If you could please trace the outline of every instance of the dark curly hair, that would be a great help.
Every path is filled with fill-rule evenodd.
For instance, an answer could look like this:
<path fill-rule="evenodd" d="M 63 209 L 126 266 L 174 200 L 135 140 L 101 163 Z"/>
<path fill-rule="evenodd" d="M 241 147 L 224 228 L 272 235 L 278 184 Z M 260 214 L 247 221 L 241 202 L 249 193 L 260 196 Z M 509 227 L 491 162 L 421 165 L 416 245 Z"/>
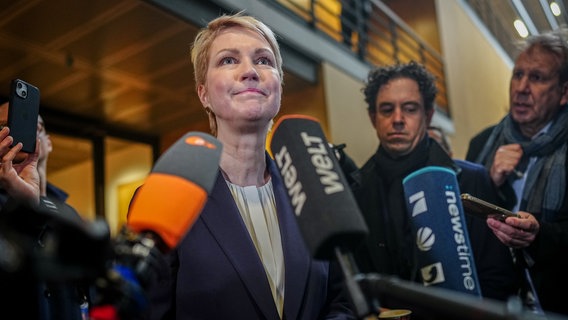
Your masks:
<path fill-rule="evenodd" d="M 434 106 L 434 102 L 438 91 L 436 85 L 434 76 L 426 70 L 426 68 L 414 61 L 410 61 L 409 63 L 375 68 L 369 72 L 366 84 L 362 91 L 365 96 L 365 101 L 367 104 L 368 111 L 375 112 L 376 104 L 376 100 L 379 89 L 393 79 L 402 78 L 408 78 L 417 82 L 421 95 L 424 101 L 424 106 L 426 111 L 431 110 Z"/>

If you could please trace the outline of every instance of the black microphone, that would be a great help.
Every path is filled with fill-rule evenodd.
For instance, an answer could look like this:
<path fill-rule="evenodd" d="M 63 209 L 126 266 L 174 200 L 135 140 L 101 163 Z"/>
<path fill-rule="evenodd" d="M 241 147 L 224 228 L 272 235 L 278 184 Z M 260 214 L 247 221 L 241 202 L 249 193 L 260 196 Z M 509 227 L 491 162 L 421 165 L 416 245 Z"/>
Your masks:
<path fill-rule="evenodd" d="M 284 181 L 301 232 L 305 242 L 313 257 L 317 259 L 328 259 L 337 258 L 344 275 L 346 286 L 358 316 L 367 316 L 377 311 L 378 305 L 373 311 L 353 277 L 358 271 L 350 252 L 367 236 L 368 230 L 337 159 L 326 138 L 317 119 L 301 115 L 287 115 L 281 117 L 276 124 L 270 143 L 271 152 Z"/>
<path fill-rule="evenodd" d="M 5 231 L 3 233 L 9 241 L 1 244 L 13 248 L 2 252 L 8 252 L 16 250 L 1 259 L 0 268 L 12 272 L 16 272 L 23 268 L 31 268 L 34 277 L 41 279 L 53 281 L 81 280 L 95 278 L 105 270 L 105 260 L 111 256 L 110 247 L 111 243 L 110 230 L 104 219 L 96 219 L 92 222 L 83 219 L 71 206 L 58 200 L 45 197 L 41 197 L 38 205 L 32 205 L 15 201 L 10 197 L 3 207 L 0 223 Z M 5 263 L 12 268 L 1 268 Z"/>
<path fill-rule="evenodd" d="M 300 115 L 287 115 L 281 117 L 276 124 L 270 144 L 271 151 L 282 176 L 300 228 L 306 243 L 313 257 L 320 259 L 328 259 L 335 255 L 335 248 L 339 246 L 352 248 L 361 242 L 368 232 L 367 227 L 336 158 L 328 143 L 317 119 Z"/>

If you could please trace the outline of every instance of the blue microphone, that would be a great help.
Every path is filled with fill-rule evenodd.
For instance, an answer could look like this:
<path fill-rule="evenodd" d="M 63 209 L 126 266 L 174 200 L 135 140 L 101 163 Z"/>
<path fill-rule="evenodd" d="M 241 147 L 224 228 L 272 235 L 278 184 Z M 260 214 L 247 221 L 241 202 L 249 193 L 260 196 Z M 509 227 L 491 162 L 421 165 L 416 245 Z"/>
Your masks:
<path fill-rule="evenodd" d="M 468 233 L 456 175 L 452 170 L 443 167 L 429 166 L 413 172 L 403 179 L 403 185 L 408 214 L 415 240 L 415 254 L 419 273 L 424 285 L 440 287 L 470 294 L 481 297 L 481 292 Z"/>

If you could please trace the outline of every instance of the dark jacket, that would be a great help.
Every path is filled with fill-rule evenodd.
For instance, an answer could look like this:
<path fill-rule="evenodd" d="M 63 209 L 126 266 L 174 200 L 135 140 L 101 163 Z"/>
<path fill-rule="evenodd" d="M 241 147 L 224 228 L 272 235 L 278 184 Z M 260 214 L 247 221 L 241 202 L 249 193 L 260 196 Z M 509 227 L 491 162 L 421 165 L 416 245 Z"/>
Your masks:
<path fill-rule="evenodd" d="M 413 240 L 405 236 L 406 229 L 397 237 L 396 233 L 401 231 L 391 227 L 397 215 L 406 215 L 406 212 L 388 212 L 388 204 L 398 201 L 405 202 L 402 192 L 399 198 L 393 198 L 392 190 L 386 190 L 393 187 L 403 190 L 401 186 L 388 185 L 380 173 L 377 160 L 381 156 L 378 150 L 354 176 L 353 192 L 370 230 L 370 234 L 366 242 L 357 253 L 356 258 L 364 272 L 374 272 L 397 276 L 405 280 L 418 280 L 416 267 L 412 262 Z M 483 220 L 466 214 L 466 222 L 482 293 L 484 297 L 503 300 L 514 294 L 517 288 L 517 276 L 511 272 L 513 263 L 509 249 L 499 242 Z M 429 138 L 425 138 L 420 144 L 421 150 L 427 150 L 424 159 L 399 177 L 394 183 L 399 183 L 407 175 L 414 171 L 427 166 L 442 166 L 455 171 L 458 179 L 460 191 L 469 193 L 490 202 L 495 201 L 495 194 L 487 173 L 482 166 L 468 162 L 451 159 L 438 144 Z"/>
<path fill-rule="evenodd" d="M 279 319 L 278 314 L 264 268 L 223 176 L 219 174 L 216 183 L 200 216 L 176 249 L 168 257 L 168 262 L 171 268 L 172 278 L 163 272 L 157 284 L 147 290 L 151 299 L 151 319 Z M 285 265 L 285 282 L 284 315 L 285 319 L 354 319 L 346 301 L 340 294 L 342 283 L 341 274 L 330 272 L 330 263 L 313 260 L 303 240 L 282 180 L 273 161 L 267 157 L 267 164 L 271 175 L 279 221 Z"/>
<path fill-rule="evenodd" d="M 544 310 L 568 315 L 568 304 L 563 294 L 558 294 L 557 288 L 564 288 L 568 287 L 568 276 L 565 275 L 568 268 L 568 261 L 565 257 L 568 252 L 568 192 L 564 197 L 564 201 L 562 206 L 555 217 L 554 221 L 548 222 L 540 221 L 540 229 L 535 241 L 525 250 L 534 261 L 534 265 L 529 269 L 542 306 Z M 473 161 L 482 150 L 494 127 L 493 125 L 481 132 L 471 139 L 466 159 Z M 501 197 L 500 201 L 503 206 L 512 209 L 517 200 L 516 196 L 510 184 L 506 183 L 499 188 L 499 193 Z M 538 218 L 541 213 L 535 212 L 530 212 Z M 568 179 L 568 171 L 566 179 Z"/>
<path fill-rule="evenodd" d="M 41 261 L 25 260 L 21 270 L 14 272 L 6 272 L 0 268 L 0 275 L 4 288 L 3 293 L 0 297 L 0 301 L 5 304 L 2 309 L 6 312 L 11 308 L 17 308 L 17 317 L 24 319 L 55 320 L 82 320 L 81 306 L 88 298 L 88 286 L 80 283 L 64 281 L 50 282 L 35 278 L 37 264 L 47 262 Z M 33 256 L 32 251 L 44 245 L 44 239 L 53 231 L 48 223 L 35 223 L 33 217 L 28 217 L 18 231 L 19 243 L 23 244 L 27 255 Z M 65 191 L 49 183 L 47 183 L 47 197 L 64 205 L 68 195 Z M 7 193 L 0 192 L 0 208 L 4 208 L 8 200 Z M 81 219 L 74 209 L 69 209 L 69 213 L 77 214 L 77 219 Z M 11 228 L 18 228 L 21 226 L 5 226 Z M 17 211 L 21 214 L 28 214 L 24 211 Z M 12 214 L 2 210 L 2 214 Z M 12 286 L 13 290 L 7 289 Z M 22 305 L 27 306 L 22 309 Z"/>
<path fill-rule="evenodd" d="M 49 283 L 41 283 L 39 289 L 39 303 L 42 316 L 39 318 L 45 320 L 83 320 L 82 307 L 88 308 L 89 302 L 89 285 L 81 283 L 65 283 L 51 282 Z M 57 200 L 62 203 L 66 203 L 69 195 L 63 190 L 48 182 L 46 186 L 46 194 L 48 198 Z M 68 212 L 75 212 L 75 210 L 71 210 Z M 51 230 L 46 230 L 43 232 L 48 232 Z M 44 227 L 49 229 L 49 226 Z"/>
<path fill-rule="evenodd" d="M 495 126 L 490 126 L 479 133 L 470 140 L 469 146 L 466 154 L 465 161 L 475 162 L 478 156 L 482 151 L 484 147 L 485 143 L 489 138 Z M 497 204 L 505 208 L 511 209 L 515 206 L 516 200 L 516 196 L 514 191 L 509 185 L 505 184 L 502 187 L 496 188 L 498 195 L 496 204 Z"/>

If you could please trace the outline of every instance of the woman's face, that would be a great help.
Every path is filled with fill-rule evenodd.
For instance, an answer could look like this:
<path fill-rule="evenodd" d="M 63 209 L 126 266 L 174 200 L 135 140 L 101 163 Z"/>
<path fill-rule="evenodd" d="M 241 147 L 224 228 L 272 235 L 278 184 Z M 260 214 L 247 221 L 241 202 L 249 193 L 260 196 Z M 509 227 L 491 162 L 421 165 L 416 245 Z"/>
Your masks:
<path fill-rule="evenodd" d="M 209 53 L 209 62 L 207 70 L 205 83 L 198 86 L 198 95 L 203 105 L 212 109 L 216 116 L 219 132 L 227 125 L 240 127 L 240 130 L 265 128 L 269 121 L 278 113 L 280 106 L 282 89 L 280 76 L 275 65 L 275 56 L 268 42 L 260 34 L 241 27 L 231 27 L 221 32 L 212 43 Z"/>

